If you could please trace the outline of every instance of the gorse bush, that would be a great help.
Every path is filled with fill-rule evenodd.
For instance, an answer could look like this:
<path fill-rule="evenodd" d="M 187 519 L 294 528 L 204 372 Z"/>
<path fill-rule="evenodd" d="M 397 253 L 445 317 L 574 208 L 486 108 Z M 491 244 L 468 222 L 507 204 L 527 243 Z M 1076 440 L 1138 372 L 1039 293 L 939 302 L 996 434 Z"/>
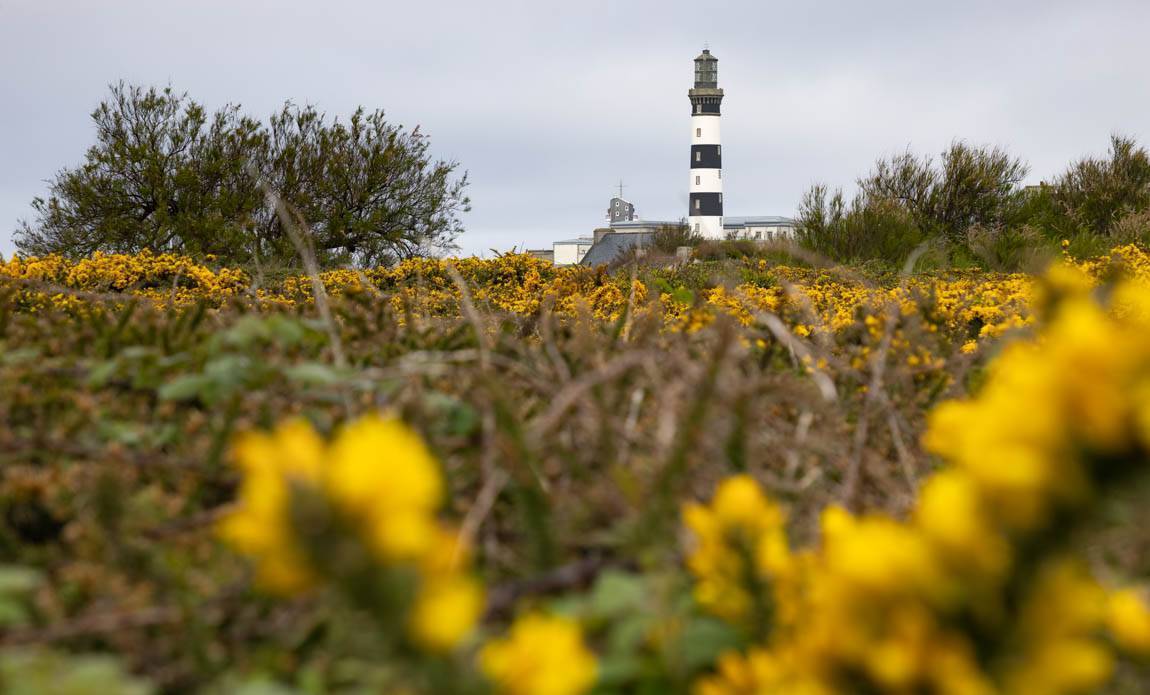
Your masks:
<path fill-rule="evenodd" d="M 1017 227 L 1006 227 L 988 228 L 973 226 L 967 230 L 967 246 L 977 259 L 988 268 L 996 270 L 1007 271 L 1014 269 L 1040 269 L 1048 263 L 1052 254 L 1049 250 L 1043 248 L 1042 237 L 1037 229 L 1025 225 Z"/>
<path fill-rule="evenodd" d="M 1118 239 L 1128 243 L 1140 239 L 1132 228 L 1150 207 L 1150 155 L 1131 138 L 1112 136 L 1109 159 L 1085 158 L 1074 163 L 1052 182 L 1035 187 L 1022 187 L 1028 165 L 999 148 L 979 147 L 955 141 L 937 160 L 907 152 L 878 160 L 869 174 L 857 180 L 859 193 L 848 202 L 840 189 L 831 194 L 823 183 L 814 185 L 804 196 L 798 210 L 797 240 L 813 251 L 842 262 L 880 260 L 897 267 L 926 240 L 952 263 L 970 260 L 1001 270 L 1032 270 L 1037 259 L 1052 255 L 1061 239 L 1073 240 L 1069 250 L 1080 258 L 1100 255 Z"/>
<path fill-rule="evenodd" d="M 825 186 L 817 185 L 804 195 L 800 208 L 796 240 L 805 247 L 823 256 L 843 262 L 877 259 L 898 265 L 927 237 L 909 212 L 895 201 L 857 197 L 847 206 L 841 190 L 837 191 L 828 199 Z"/>
<path fill-rule="evenodd" d="M 705 680 L 701 692 L 852 692 L 1067 693 L 1095 691 L 1110 678 L 1117 654 L 1150 657 L 1150 610 L 1126 591 L 1107 592 L 1068 547 L 1067 538 L 1098 514 L 1097 498 L 1146 474 L 1150 442 L 1140 424 L 1149 406 L 1139 385 L 1150 373 L 1150 343 L 1146 342 L 1150 295 L 1144 285 L 1121 285 L 1113 292 L 1111 312 L 1089 299 L 1085 278 L 1055 278 L 1068 291 L 1048 307 L 1054 318 L 1033 343 L 1014 343 L 994 362 L 984 387 L 971 400 L 946 402 L 934 411 L 923 442 L 952 466 L 924 481 L 915 507 L 904 523 L 879 514 L 854 515 L 836 506 L 824 511 L 818 548 L 796 554 L 785 542 L 783 515 L 748 477 L 730 478 L 720 486 L 711 507 L 689 506 L 685 516 L 698 541 L 687 563 L 697 578 L 697 600 L 727 618 L 746 623 L 761 643 L 740 656 L 724 656 L 717 675 Z"/>
<path fill-rule="evenodd" d="M 1146 212 L 1150 207 L 1150 153 L 1130 138 L 1115 135 L 1111 137 L 1109 159 L 1087 157 L 1073 164 L 1049 187 L 1050 202 L 1058 218 L 1053 226 L 1065 237 L 1082 232 L 1103 236 L 1113 236 L 1115 225 L 1127 216 Z"/>
<path fill-rule="evenodd" d="M 10 567 L 0 570 L 0 684 L 7 690 L 130 692 L 393 692 L 557 694 L 600 692 L 793 693 L 1068 693 L 1145 690 L 1150 624 L 1144 590 L 1150 371 L 1150 254 L 1128 245 L 1086 262 L 1069 259 L 1039 277 L 955 270 L 909 275 L 779 265 L 753 257 L 632 273 L 554 268 L 530 258 L 432 260 L 269 280 L 168 255 L 15 258 L 0 268 L 0 547 Z"/>

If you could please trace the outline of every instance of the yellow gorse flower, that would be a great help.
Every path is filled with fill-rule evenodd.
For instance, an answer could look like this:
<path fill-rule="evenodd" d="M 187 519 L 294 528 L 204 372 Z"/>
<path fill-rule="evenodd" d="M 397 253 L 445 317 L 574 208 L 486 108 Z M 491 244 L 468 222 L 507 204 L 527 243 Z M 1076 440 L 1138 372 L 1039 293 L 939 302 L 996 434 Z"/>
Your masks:
<path fill-rule="evenodd" d="M 482 587 L 467 572 L 467 554 L 459 545 L 458 536 L 435 518 L 443 497 L 443 483 L 438 464 L 416 433 L 394 417 L 367 416 L 341 428 L 328 445 L 305 420 L 288 420 L 270 433 L 252 432 L 239 437 L 233 454 L 244 475 L 236 510 L 223 519 L 218 530 L 223 539 L 255 561 L 258 582 L 270 591 L 291 594 L 317 585 L 324 570 L 314 564 L 292 524 L 293 493 L 298 490 L 320 495 L 349 526 L 382 567 L 408 568 L 419 576 L 419 586 L 407 626 L 413 639 L 429 650 L 450 650 L 471 632 L 483 609 Z"/>
<path fill-rule="evenodd" d="M 518 618 L 510 628 L 510 634 L 504 639 L 492 641 L 485 645 L 479 655 L 479 663 L 483 672 L 504 695 L 578 695 L 590 689 L 597 677 L 597 660 L 584 644 L 580 627 L 575 621 L 566 618 L 531 613 Z"/>
<path fill-rule="evenodd" d="M 770 277 L 786 283 L 787 288 L 746 283 L 704 290 L 703 303 L 694 307 L 667 294 L 660 309 L 669 328 L 694 332 L 721 314 L 728 314 L 747 326 L 763 311 L 780 314 L 800 337 L 831 334 L 854 326 L 863 313 L 872 338 L 879 338 L 886 308 L 895 305 L 898 318 L 921 317 L 928 332 L 943 327 L 962 332 L 979 325 L 978 340 L 991 338 L 1032 321 L 1027 305 L 1036 294 L 1035 282 L 1027 275 L 950 272 L 941 277 L 917 276 L 896 287 L 871 287 L 848 281 L 829 270 L 778 266 L 769 266 Z M 331 296 L 377 293 L 401 313 L 407 307 L 419 314 L 436 315 L 459 314 L 458 290 L 446 268 L 450 262 L 466 280 L 475 300 L 514 314 L 534 314 L 550 300 L 558 312 L 569 315 L 585 305 L 597 318 L 616 319 L 632 301 L 637 308 L 646 304 L 650 290 L 639 280 L 631 282 L 583 267 L 556 267 L 526 254 L 508 254 L 492 259 L 408 259 L 391 267 L 327 270 L 319 278 Z M 46 283 L 84 292 L 113 292 L 145 297 L 160 304 L 206 301 L 218 304 L 246 297 L 273 306 L 289 306 L 312 302 L 312 278 L 297 275 L 254 291 L 246 273 L 236 268 L 211 268 L 185 256 L 143 252 L 135 254 L 93 254 L 89 259 L 71 260 L 58 256 L 16 257 L 0 263 L 0 277 Z M 1108 255 L 1076 264 L 1078 282 L 1113 273 L 1115 269 L 1139 279 L 1150 278 L 1150 255 L 1134 245 L 1115 247 Z M 25 292 L 26 301 L 73 309 L 83 306 L 83 297 L 44 289 Z M 761 260 L 746 267 L 762 275 L 769 268 Z M 1049 282 L 1060 286 L 1056 271 Z"/>
<path fill-rule="evenodd" d="M 324 491 L 338 508 L 361 522 L 374 549 L 387 560 L 411 560 L 426 556 L 440 539 L 437 533 L 438 524 L 434 516 L 443 500 L 443 484 L 439 466 L 417 434 L 396 418 L 367 417 L 345 426 L 337 435 L 329 448 L 323 478 Z"/>
<path fill-rule="evenodd" d="M 785 518 L 781 509 L 764 495 L 752 478 L 743 475 L 725 479 L 717 490 L 710 506 L 689 502 L 683 509 L 684 522 L 693 535 L 693 549 L 687 561 L 688 566 L 698 579 L 693 592 L 699 603 L 716 614 L 734 622 L 742 622 L 754 617 L 756 596 L 748 586 L 748 578 L 766 591 L 776 576 L 789 571 L 792 562 L 784 531 Z M 774 604 L 774 598 L 767 596 L 765 601 Z"/>
<path fill-rule="evenodd" d="M 457 572 L 430 576 L 420 587 L 410 615 L 408 629 L 415 641 L 431 651 L 448 651 L 460 643 L 474 628 L 484 609 L 484 595 L 480 583 L 470 576 Z"/>
<path fill-rule="evenodd" d="M 1150 611 L 1137 593 L 1127 590 L 1108 595 L 1080 560 L 1057 553 L 1019 561 L 1017 546 L 1040 541 L 1056 519 L 1077 513 L 1091 502 L 1093 482 L 1114 473 L 1113 467 L 1145 466 L 1150 452 L 1150 285 L 1134 280 L 1115 289 L 1110 307 L 1100 306 L 1074 272 L 1058 271 L 1053 283 L 1062 288 L 1050 323 L 1034 342 L 1010 344 L 990 368 L 985 386 L 971 399 L 943 404 L 933 414 L 923 443 L 951 465 L 925 482 L 908 521 L 877 515 L 856 516 L 833 506 L 823 514 L 820 546 L 793 555 L 792 570 L 771 573 L 771 594 L 779 603 L 765 644 L 723 657 L 716 673 L 699 680 L 700 694 L 799 692 L 825 693 L 888 692 L 1047 694 L 1090 692 L 1102 686 L 1113 672 L 1117 647 L 1134 655 L 1150 655 Z M 748 477 L 738 476 L 722 483 L 709 507 L 688 506 L 683 523 L 699 538 L 687 562 L 695 577 L 698 602 L 728 618 L 741 618 L 752 587 L 744 577 L 741 587 L 720 558 L 735 552 L 740 534 L 723 534 L 724 525 L 768 535 L 779 517 Z M 1020 594 L 1006 600 L 1016 572 L 1025 572 Z M 756 509 L 753 524 L 731 510 Z M 992 658 L 976 652 L 990 640 L 995 646 Z"/>
<path fill-rule="evenodd" d="M 291 485 L 313 487 L 319 484 L 324 463 L 325 444 L 311 426 L 304 420 L 290 420 L 280 425 L 273 434 L 256 432 L 243 435 L 235 444 L 233 455 L 243 474 L 239 492 L 238 508 L 220 521 L 219 530 L 221 537 L 239 551 L 255 559 L 258 582 L 270 591 L 288 594 L 306 590 L 318 581 L 290 527 Z"/>
<path fill-rule="evenodd" d="M 1150 658 L 1150 607 L 1147 603 L 1142 592 L 1132 588 L 1128 588 L 1112 593 L 1108 599 L 1106 609 L 1106 619 L 1107 625 L 1116 642 L 1124 649 L 1143 658 Z"/>

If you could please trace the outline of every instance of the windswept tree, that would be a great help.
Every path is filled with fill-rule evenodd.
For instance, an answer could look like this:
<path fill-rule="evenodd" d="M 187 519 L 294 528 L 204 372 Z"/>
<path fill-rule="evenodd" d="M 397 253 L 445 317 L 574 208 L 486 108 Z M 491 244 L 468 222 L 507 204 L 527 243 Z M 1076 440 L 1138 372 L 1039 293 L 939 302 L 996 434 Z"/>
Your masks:
<path fill-rule="evenodd" d="M 59 253 L 78 257 L 96 251 L 133 252 L 145 249 L 195 254 L 216 253 L 229 258 L 245 246 L 244 233 L 263 206 L 262 195 L 244 168 L 251 157 L 266 148 L 267 137 L 258 122 L 240 115 L 238 106 L 228 105 L 210 115 L 201 105 L 171 90 L 146 89 L 121 83 L 112 87 L 110 96 L 90 115 L 96 129 L 96 144 L 89 148 L 81 165 L 60 171 L 50 182 L 50 196 L 32 200 L 36 220 L 22 222 L 15 236 L 17 248 L 25 254 Z"/>
<path fill-rule="evenodd" d="M 288 104 L 270 119 L 268 143 L 260 168 L 270 184 L 311 225 L 315 249 L 320 260 L 380 264 L 449 247 L 462 230 L 458 214 L 469 209 L 469 200 L 465 195 L 466 173 L 455 179 L 456 162 L 432 161 L 427 137 L 417 128 L 410 130 L 386 122 L 383 111 L 367 112 L 361 107 L 345 122 L 331 120 L 311 106 L 299 107 Z M 274 216 L 265 219 L 258 236 L 277 254 L 291 253 L 280 220 Z"/>
<path fill-rule="evenodd" d="M 58 253 L 78 257 L 99 250 L 112 252 L 173 251 L 195 255 L 212 254 L 232 263 L 293 264 L 297 252 L 280 218 L 267 202 L 264 190 L 273 190 L 311 232 L 311 243 L 321 264 L 349 263 L 374 264 L 449 248 L 462 229 L 459 214 L 469 209 L 466 174 L 456 176 L 457 163 L 432 159 L 425 134 L 387 123 L 383 112 L 359 109 L 345 122 L 308 107 L 287 104 L 265 125 L 242 114 L 238 105 L 228 105 L 212 114 L 185 94 L 119 83 L 92 114 L 98 137 L 79 167 L 61 170 L 50 182 L 50 195 L 33 201 L 35 220 L 22 222 L 16 233 L 17 248 L 24 254 Z"/>
<path fill-rule="evenodd" d="M 1116 224 L 1129 216 L 1142 214 L 1150 209 L 1150 153 L 1132 138 L 1112 135 L 1109 156 L 1105 158 L 1086 157 L 1072 164 L 1048 189 L 1055 212 L 1061 219 L 1061 231 L 1066 237 L 1080 231 L 1098 235 L 1112 235 Z"/>

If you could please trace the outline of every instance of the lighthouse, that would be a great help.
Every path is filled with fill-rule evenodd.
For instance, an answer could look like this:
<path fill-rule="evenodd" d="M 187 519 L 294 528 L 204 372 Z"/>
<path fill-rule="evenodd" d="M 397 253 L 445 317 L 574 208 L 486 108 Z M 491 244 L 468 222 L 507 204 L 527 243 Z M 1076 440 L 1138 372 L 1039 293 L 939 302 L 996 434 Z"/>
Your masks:
<path fill-rule="evenodd" d="M 688 222 L 690 229 L 705 238 L 719 239 L 724 238 L 721 164 L 720 123 L 720 107 L 723 97 L 723 90 L 718 87 L 717 60 L 707 48 L 694 61 L 694 85 L 688 93 L 692 108 L 691 126 L 692 130 Z"/>

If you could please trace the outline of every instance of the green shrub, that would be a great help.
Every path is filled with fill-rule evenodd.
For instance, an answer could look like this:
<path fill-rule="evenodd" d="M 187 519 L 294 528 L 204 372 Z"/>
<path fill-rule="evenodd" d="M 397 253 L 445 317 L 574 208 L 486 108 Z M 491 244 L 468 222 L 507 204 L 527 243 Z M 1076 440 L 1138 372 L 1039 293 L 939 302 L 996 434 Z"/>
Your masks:
<path fill-rule="evenodd" d="M 897 203 L 884 199 L 857 197 L 847 206 L 841 189 L 828 198 L 826 186 L 817 185 L 804 195 L 800 210 L 796 240 L 803 246 L 814 252 L 839 262 L 848 262 L 877 259 L 896 266 L 901 264 L 906 258 L 925 238 L 909 211 Z"/>

